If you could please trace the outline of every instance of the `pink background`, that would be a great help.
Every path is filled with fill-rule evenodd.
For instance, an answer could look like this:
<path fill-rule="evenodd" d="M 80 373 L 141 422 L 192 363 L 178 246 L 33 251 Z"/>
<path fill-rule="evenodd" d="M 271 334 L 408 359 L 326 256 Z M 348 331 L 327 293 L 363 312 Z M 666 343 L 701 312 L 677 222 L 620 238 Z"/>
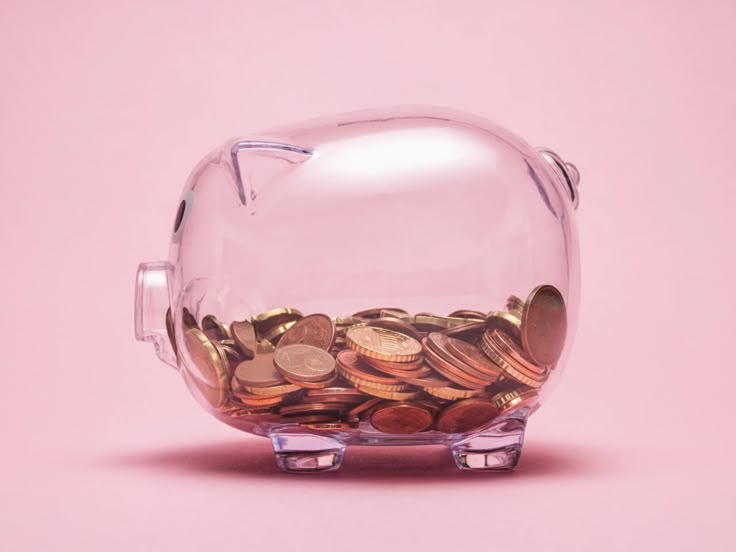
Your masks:
<path fill-rule="evenodd" d="M 7 550 L 247 550 L 378 549 L 449 549 L 480 546 L 490 550 L 733 549 L 736 507 L 734 413 L 730 390 L 734 384 L 736 188 L 733 167 L 736 120 L 736 4 L 732 2 L 419 2 L 269 1 L 149 2 L 4 2 L 0 3 L 0 222 L 2 254 L 2 483 L 0 548 Z M 175 373 L 157 360 L 151 347 L 132 340 L 133 275 L 138 262 L 163 259 L 181 185 L 198 158 L 225 138 L 323 114 L 395 104 L 433 104 L 459 108 L 491 118 L 539 146 L 548 145 L 581 168 L 580 224 L 584 294 L 577 343 L 567 374 L 551 401 L 532 419 L 521 463 L 514 474 L 498 476 L 457 472 L 444 449 L 351 449 L 341 473 L 300 478 L 277 473 L 267 441 L 237 433 L 201 412 Z"/>

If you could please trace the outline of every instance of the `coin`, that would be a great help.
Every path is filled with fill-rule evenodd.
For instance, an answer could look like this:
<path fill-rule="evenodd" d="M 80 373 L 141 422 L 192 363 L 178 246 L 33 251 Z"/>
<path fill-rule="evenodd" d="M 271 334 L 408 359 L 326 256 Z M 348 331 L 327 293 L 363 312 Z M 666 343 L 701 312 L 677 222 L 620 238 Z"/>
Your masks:
<path fill-rule="evenodd" d="M 494 381 L 500 377 L 502 371 L 496 364 L 492 362 L 475 346 L 462 340 L 451 337 L 448 337 L 446 341 L 448 350 L 456 357 L 466 364 L 471 366 L 479 372 L 488 375 Z"/>
<path fill-rule="evenodd" d="M 268 353 L 273 353 L 275 350 L 275 346 L 270 342 L 266 340 L 258 340 L 256 346 L 256 350 L 257 354 Z"/>
<path fill-rule="evenodd" d="M 269 342 L 276 344 L 280 341 L 280 339 L 297 321 L 292 320 L 276 326 L 263 335 L 262 339 Z"/>
<path fill-rule="evenodd" d="M 230 337 L 228 328 L 213 315 L 209 314 L 202 319 L 201 326 L 203 332 L 210 340 L 220 340 L 227 339 Z"/>
<path fill-rule="evenodd" d="M 374 397 L 356 406 L 347 412 L 345 416 L 346 419 L 352 419 L 357 418 L 371 410 L 372 408 L 381 403 L 384 402 L 384 399 L 378 397 Z"/>
<path fill-rule="evenodd" d="M 518 365 L 510 357 L 506 356 L 503 352 L 498 350 L 496 345 L 484 336 L 480 343 L 482 351 L 495 363 L 503 370 L 504 374 L 525 385 L 536 388 L 540 387 L 544 381 L 536 376 L 532 376 L 519 369 Z"/>
<path fill-rule="evenodd" d="M 209 385 L 185 370 L 181 372 L 190 389 L 195 388 L 208 404 L 213 408 L 218 409 L 227 403 L 227 399 L 226 382 L 221 382 L 214 386 Z"/>
<path fill-rule="evenodd" d="M 384 433 L 393 434 L 411 434 L 423 431 L 427 429 L 431 426 L 433 419 L 432 413 L 424 407 L 416 404 L 408 403 L 389 403 L 374 410 L 370 418 L 371 425 L 376 429 Z"/>
<path fill-rule="evenodd" d="M 323 423 L 333 423 L 339 420 L 340 416 L 336 414 L 307 414 L 296 416 L 285 417 L 287 418 L 282 417 L 280 422 L 290 424 L 292 423 L 301 425 Z"/>
<path fill-rule="evenodd" d="M 250 321 L 245 320 L 243 321 L 233 321 L 230 326 L 232 337 L 246 360 L 254 358 L 256 354 L 257 344 L 255 329 L 253 325 Z"/>
<path fill-rule="evenodd" d="M 371 319 L 380 317 L 382 311 L 396 311 L 408 314 L 404 310 L 399 308 L 385 307 L 379 308 L 374 308 L 361 311 L 355 313 L 351 316 L 357 318 Z"/>
<path fill-rule="evenodd" d="M 267 387 L 259 387 L 243 386 L 244 390 L 254 395 L 264 396 L 281 396 L 298 391 L 302 388 L 293 384 L 286 383 Z"/>
<path fill-rule="evenodd" d="M 335 340 L 335 326 L 330 318 L 323 314 L 313 314 L 302 318 L 295 324 L 286 331 L 280 341 L 278 347 L 282 347 L 297 344 L 310 345 L 328 351 L 332 346 Z"/>
<path fill-rule="evenodd" d="M 359 402 L 369 398 L 367 395 L 352 387 L 329 387 L 317 390 L 310 390 L 305 393 L 305 400 L 309 399 L 318 402 L 321 400 L 329 400 L 338 399 L 347 402 Z"/>
<path fill-rule="evenodd" d="M 410 386 L 406 386 L 401 390 L 395 390 L 385 389 L 385 386 L 378 386 L 378 384 L 367 384 L 360 382 L 353 381 L 350 382 L 358 389 L 370 395 L 384 399 L 398 401 L 403 401 L 415 398 L 419 395 L 419 391 L 415 389 L 411 389 Z"/>
<path fill-rule="evenodd" d="M 233 391 L 232 396 L 234 400 L 245 405 L 255 407 L 261 407 L 274 406 L 280 404 L 284 399 L 284 395 L 272 396 L 268 396 L 256 395 L 245 392 L 237 391 Z"/>
<path fill-rule="evenodd" d="M 443 378 L 439 377 L 435 374 L 430 374 L 430 375 L 418 377 L 412 376 L 403 376 L 399 379 L 402 381 L 416 386 L 425 389 L 429 387 L 446 387 L 450 386 L 452 382 Z"/>
<path fill-rule="evenodd" d="M 512 314 L 518 318 L 521 319 L 523 311 L 525 305 L 524 301 L 515 295 L 511 295 L 507 300 L 506 307 L 510 314 Z"/>
<path fill-rule="evenodd" d="M 337 374 L 335 371 L 331 376 L 324 380 L 314 381 L 310 382 L 284 376 L 284 379 L 290 383 L 291 383 L 305 389 L 317 390 L 322 389 L 328 387 L 334 383 L 337 379 Z"/>
<path fill-rule="evenodd" d="M 452 404 L 446 407 L 439 415 L 437 421 L 437 429 L 442 432 L 451 434 L 458 433 L 464 433 L 480 427 L 486 424 L 498 415 L 499 411 L 493 402 L 485 399 L 467 399 Z"/>
<path fill-rule="evenodd" d="M 412 325 L 398 318 L 392 317 L 381 317 L 370 320 L 366 323 L 366 326 L 374 327 L 378 327 L 404 334 L 418 341 L 422 338 Z"/>
<path fill-rule="evenodd" d="M 511 357 L 515 361 L 524 372 L 530 372 L 532 376 L 538 375 L 544 378 L 548 371 L 547 367 L 540 366 L 527 358 L 521 346 L 507 335 L 502 332 L 495 330 L 488 336 L 497 346 L 498 350 L 503 352 L 507 356 Z"/>
<path fill-rule="evenodd" d="M 488 314 L 486 320 L 487 330 L 499 329 L 509 335 L 514 339 L 521 343 L 521 339 L 520 335 L 521 331 L 521 324 L 520 319 L 511 314 L 500 311 L 493 311 Z"/>
<path fill-rule="evenodd" d="M 280 385 L 284 383 L 284 379 L 275 367 L 273 354 L 266 353 L 257 355 L 253 360 L 247 360 L 240 363 L 236 368 L 235 373 L 235 377 L 241 385 L 249 387 L 268 387 L 276 385 Z"/>
<path fill-rule="evenodd" d="M 455 355 L 449 347 L 449 341 L 451 338 L 442 333 L 437 332 L 428 334 L 426 342 L 431 347 L 431 352 L 435 353 L 457 370 L 459 370 L 458 375 L 471 381 L 477 381 L 488 385 L 497 379 L 501 371 L 493 368 L 481 370 L 477 370 L 473 364 L 466 363 L 464 360 Z"/>
<path fill-rule="evenodd" d="M 304 423 L 299 424 L 306 428 L 318 431 L 343 431 L 356 428 L 357 424 L 356 423 L 342 422 L 328 422 Z"/>
<path fill-rule="evenodd" d="M 171 308 L 168 308 L 166 312 L 166 316 L 165 320 L 167 333 L 175 356 L 178 355 L 177 351 L 177 347 L 175 337 L 174 324 L 172 315 Z"/>
<path fill-rule="evenodd" d="M 402 363 L 386 361 L 368 357 L 361 357 L 367 364 L 376 369 L 387 373 L 394 376 L 394 372 L 398 372 L 402 375 L 408 372 L 414 373 L 415 371 L 426 369 L 423 358 L 420 358 L 412 362 Z"/>
<path fill-rule="evenodd" d="M 284 406 L 279 409 L 279 413 L 282 417 L 286 417 L 303 414 L 330 413 L 339 414 L 342 409 L 333 404 L 327 403 L 303 403 L 299 404 Z"/>
<path fill-rule="evenodd" d="M 449 337 L 454 337 L 469 342 L 471 342 L 480 337 L 487 328 L 485 320 L 481 321 L 471 322 L 465 324 L 442 330 L 443 334 Z"/>
<path fill-rule="evenodd" d="M 206 337 L 202 331 L 196 328 L 187 328 L 184 333 L 184 342 L 194 368 L 198 372 L 192 375 L 196 380 L 197 376 L 203 382 L 213 388 L 220 388 L 222 385 L 222 381 L 226 381 L 227 375 L 226 366 L 227 362 L 223 351 L 215 347 L 211 341 Z"/>
<path fill-rule="evenodd" d="M 401 381 L 395 377 L 386 375 L 378 372 L 374 369 L 362 358 L 354 351 L 350 349 L 339 352 L 336 359 L 338 372 L 345 378 L 354 378 L 363 383 L 385 385 L 401 385 Z"/>
<path fill-rule="evenodd" d="M 294 344 L 277 347 L 274 358 L 275 365 L 279 372 L 293 380 L 311 382 L 324 380 L 332 376 L 335 370 L 335 359 L 327 351 L 311 345 L 301 344 Z"/>
<path fill-rule="evenodd" d="M 466 399 L 468 398 L 477 397 L 483 394 L 483 389 L 462 389 L 451 386 L 446 387 L 429 387 L 423 388 L 425 392 L 441 399 L 450 400 Z"/>
<path fill-rule="evenodd" d="M 441 358 L 436 356 L 432 353 L 428 352 L 426 362 L 431 368 L 441 376 L 448 379 L 453 383 L 467 389 L 476 389 L 481 390 L 488 386 L 489 382 L 484 380 L 466 379 L 458 370 L 448 363 L 444 362 Z"/>
<path fill-rule="evenodd" d="M 529 407 L 533 408 L 538 402 L 538 392 L 535 390 L 528 389 L 524 390 L 516 390 L 496 395 L 491 399 L 502 414 L 512 410 L 516 410 L 525 407 Z"/>
<path fill-rule="evenodd" d="M 565 301 L 560 291 L 552 285 L 542 285 L 535 288 L 529 296 L 523 310 L 521 328 L 521 339 L 524 349 L 531 359 L 541 365 L 552 365 L 558 362 L 564 346 L 567 330 L 567 317 Z"/>
<path fill-rule="evenodd" d="M 416 340 L 401 333 L 376 327 L 360 326 L 349 329 L 346 335 L 346 342 L 350 348 L 366 356 L 382 360 L 398 362 L 410 362 L 419 358 L 422 350 L 421 344 Z"/>
<path fill-rule="evenodd" d="M 291 308 L 277 308 L 259 314 L 252 317 L 252 322 L 258 334 L 262 335 L 274 327 L 285 322 L 300 319 L 303 315 L 299 310 Z"/>
<path fill-rule="evenodd" d="M 485 320 L 486 314 L 482 312 L 473 310 L 462 309 L 453 312 L 447 316 L 453 318 L 460 318 L 480 320 Z"/>

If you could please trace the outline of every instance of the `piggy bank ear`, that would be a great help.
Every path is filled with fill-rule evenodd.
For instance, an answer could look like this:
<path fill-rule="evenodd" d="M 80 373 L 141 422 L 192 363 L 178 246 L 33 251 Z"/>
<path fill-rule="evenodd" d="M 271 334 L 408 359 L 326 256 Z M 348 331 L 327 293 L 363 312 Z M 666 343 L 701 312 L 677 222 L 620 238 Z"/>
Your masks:
<path fill-rule="evenodd" d="M 231 145 L 230 152 L 230 158 L 235 177 L 239 198 L 242 204 L 246 205 L 257 197 L 260 187 L 265 186 L 272 181 L 283 171 L 290 170 L 293 166 L 309 159 L 313 153 L 312 149 L 279 142 L 238 140 Z"/>

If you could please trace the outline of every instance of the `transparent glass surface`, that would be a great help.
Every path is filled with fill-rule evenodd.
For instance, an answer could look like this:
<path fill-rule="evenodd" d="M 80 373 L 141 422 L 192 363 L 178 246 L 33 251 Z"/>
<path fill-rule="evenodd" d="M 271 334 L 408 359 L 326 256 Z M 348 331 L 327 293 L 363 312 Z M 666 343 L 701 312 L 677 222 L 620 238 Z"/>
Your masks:
<path fill-rule="evenodd" d="M 155 342 L 161 359 L 174 360 L 192 394 L 206 410 L 232 427 L 271 438 L 281 467 L 289 471 L 324 471 L 339 467 L 345 445 L 447 443 L 461 469 L 510 469 L 518 459 L 528 416 L 543 403 L 562 374 L 576 327 L 579 286 L 578 244 L 573 213 L 577 203 L 577 170 L 548 150 L 537 150 L 507 131 L 474 116 L 445 110 L 405 108 L 347 114 L 228 141 L 201 161 L 191 175 L 176 207 L 169 257 L 152 278 L 138 274 L 137 336 Z M 152 281 L 156 289 L 139 289 Z"/>

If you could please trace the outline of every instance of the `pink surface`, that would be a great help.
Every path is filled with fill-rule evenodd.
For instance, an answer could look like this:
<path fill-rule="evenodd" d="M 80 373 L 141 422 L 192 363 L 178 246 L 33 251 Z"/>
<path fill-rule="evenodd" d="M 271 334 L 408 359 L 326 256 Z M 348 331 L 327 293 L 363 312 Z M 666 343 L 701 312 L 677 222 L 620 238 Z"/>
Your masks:
<path fill-rule="evenodd" d="M 0 8 L 0 149 L 3 356 L 1 550 L 105 550 L 370 549 L 483 547 L 496 550 L 732 549 L 736 544 L 732 524 L 736 510 L 732 387 L 736 382 L 732 353 L 735 299 L 733 145 L 736 122 L 734 4 L 730 2 L 599 2 L 595 3 L 423 2 L 273 2 L 132 3 L 69 2 L 61 4 L 4 1 Z M 583 266 L 582 308 L 576 347 L 565 377 L 550 402 L 532 418 L 518 471 L 498 476 L 457 472 L 443 449 L 351 449 L 340 473 L 301 478 L 277 473 L 267 442 L 236 432 L 204 414 L 187 393 L 178 376 L 132 337 L 133 277 L 138 261 L 164 258 L 179 190 L 193 163 L 226 137 L 323 114 L 391 104 L 443 104 L 486 116 L 540 146 L 549 145 L 581 169 L 580 229 Z"/>

